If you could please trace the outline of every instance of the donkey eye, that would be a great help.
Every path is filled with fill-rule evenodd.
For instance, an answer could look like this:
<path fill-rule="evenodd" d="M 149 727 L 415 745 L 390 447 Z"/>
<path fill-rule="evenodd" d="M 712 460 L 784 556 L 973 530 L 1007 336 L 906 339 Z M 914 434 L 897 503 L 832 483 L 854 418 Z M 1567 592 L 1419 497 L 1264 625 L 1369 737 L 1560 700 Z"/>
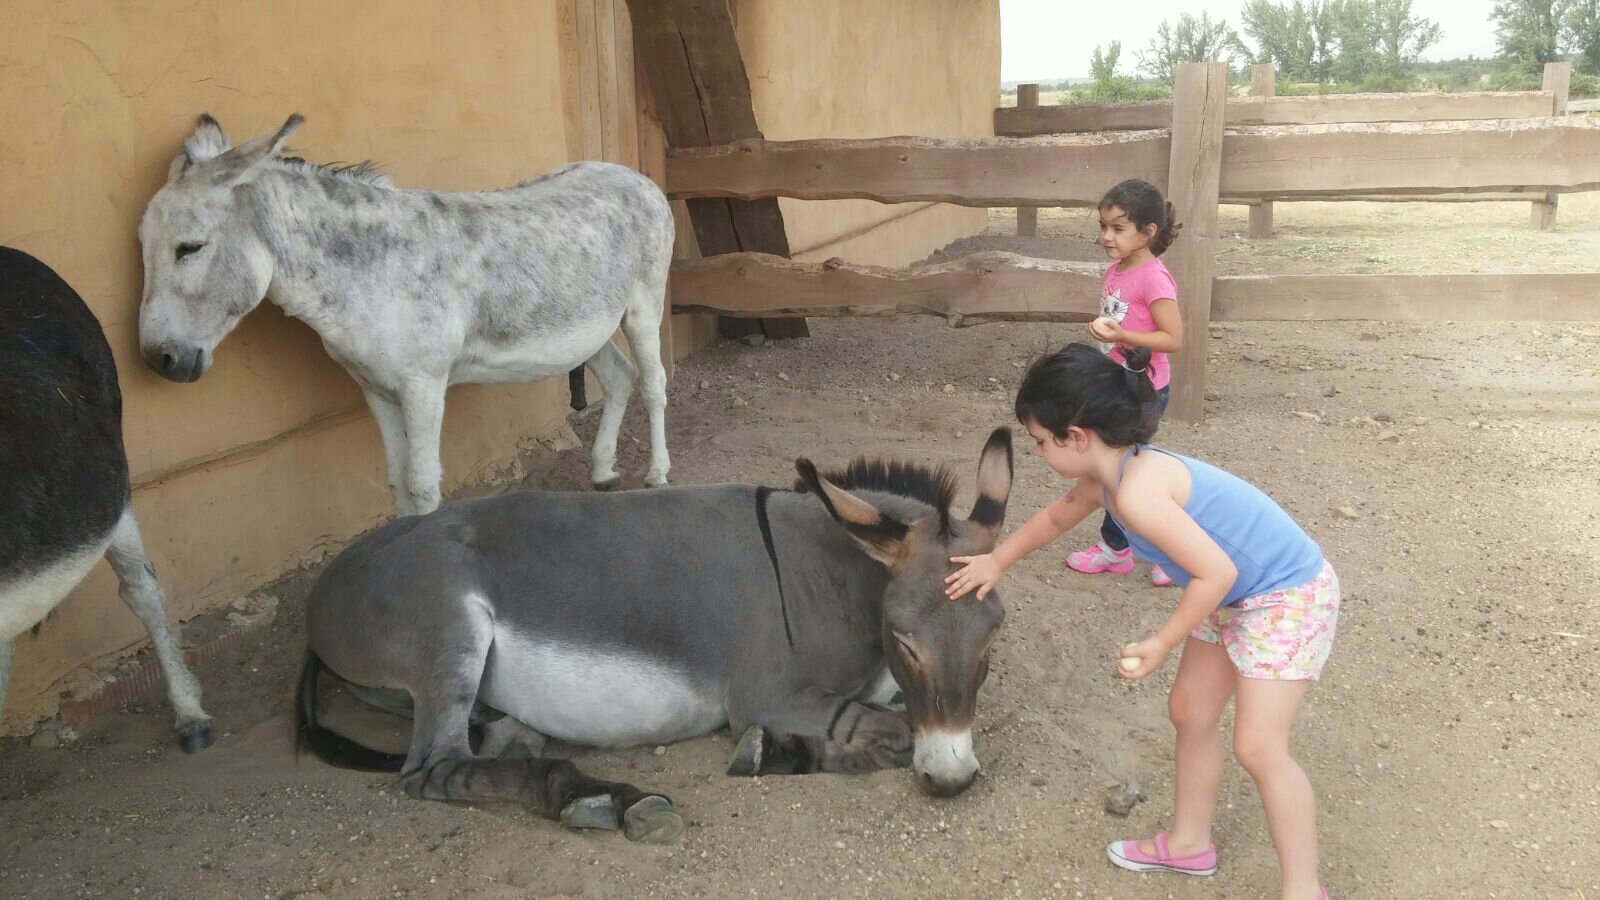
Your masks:
<path fill-rule="evenodd" d="M 921 663 L 920 657 L 913 647 L 911 643 L 906 637 L 896 634 L 895 637 L 899 646 L 903 652 L 912 662 Z"/>
<path fill-rule="evenodd" d="M 179 244 L 176 250 L 176 260 L 180 261 L 189 256 L 200 251 L 206 245 L 202 242 L 185 242 Z"/>

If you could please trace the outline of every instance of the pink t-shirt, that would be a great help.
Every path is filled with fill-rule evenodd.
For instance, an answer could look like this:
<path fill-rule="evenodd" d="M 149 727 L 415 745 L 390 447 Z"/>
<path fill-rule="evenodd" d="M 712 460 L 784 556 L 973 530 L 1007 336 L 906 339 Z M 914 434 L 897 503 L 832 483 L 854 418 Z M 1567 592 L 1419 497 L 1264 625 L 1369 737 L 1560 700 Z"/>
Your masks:
<path fill-rule="evenodd" d="M 1132 332 L 1150 332 L 1156 330 L 1150 304 L 1161 299 L 1176 299 L 1177 292 L 1174 278 L 1158 257 L 1128 271 L 1119 271 L 1120 261 L 1113 262 L 1106 271 L 1103 283 L 1100 315 L 1118 322 L 1124 330 Z M 1149 372 L 1153 385 L 1158 391 L 1170 382 L 1170 364 L 1167 352 L 1152 353 Z M 1119 344 L 1102 346 L 1117 362 L 1125 362 L 1124 347 Z"/>

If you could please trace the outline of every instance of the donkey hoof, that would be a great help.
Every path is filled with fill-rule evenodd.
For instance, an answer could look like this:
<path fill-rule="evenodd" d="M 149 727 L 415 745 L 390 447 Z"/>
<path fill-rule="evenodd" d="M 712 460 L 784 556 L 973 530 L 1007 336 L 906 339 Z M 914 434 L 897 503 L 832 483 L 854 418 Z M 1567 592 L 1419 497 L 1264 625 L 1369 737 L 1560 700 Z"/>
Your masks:
<path fill-rule="evenodd" d="M 561 811 L 560 820 L 566 827 L 611 830 L 617 830 L 618 824 L 616 813 L 612 798 L 609 794 L 575 798 Z"/>
<path fill-rule="evenodd" d="M 666 797 L 651 795 L 643 798 L 628 808 L 623 816 L 625 836 L 631 841 L 656 844 L 664 844 L 676 841 L 681 835 L 685 826 L 683 820 Z"/>
<path fill-rule="evenodd" d="M 201 751 L 212 745 L 215 739 L 212 719 L 208 718 L 191 721 L 178 726 L 178 732 L 181 750 L 185 753 L 193 754 Z"/>
<path fill-rule="evenodd" d="M 750 725 L 741 737 L 726 770 L 728 775 L 740 777 L 753 777 L 760 774 L 767 741 L 765 729 L 759 725 Z"/>
<path fill-rule="evenodd" d="M 644 479 L 644 483 L 647 488 L 656 488 L 668 486 L 668 477 L 664 474 L 648 473 Z"/>
<path fill-rule="evenodd" d="M 613 491 L 619 486 L 621 479 L 620 475 L 615 475 L 606 479 L 593 482 L 593 485 L 596 491 L 605 492 Z"/>

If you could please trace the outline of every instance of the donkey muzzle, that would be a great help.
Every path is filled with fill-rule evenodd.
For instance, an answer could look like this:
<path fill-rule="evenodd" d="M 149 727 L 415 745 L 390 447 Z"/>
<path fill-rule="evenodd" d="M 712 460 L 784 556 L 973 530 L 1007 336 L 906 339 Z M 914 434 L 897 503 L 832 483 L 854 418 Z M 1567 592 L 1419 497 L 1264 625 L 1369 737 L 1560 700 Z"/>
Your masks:
<path fill-rule="evenodd" d="M 183 345 L 171 341 L 141 345 L 141 354 L 147 366 L 167 380 L 182 383 L 191 383 L 197 381 L 209 367 L 209 354 L 201 348 Z"/>
<path fill-rule="evenodd" d="M 980 764 L 973 753 L 970 729 L 958 732 L 936 730 L 916 734 L 913 767 L 918 787 L 930 796 L 945 798 L 956 796 L 969 788 L 980 770 Z"/>

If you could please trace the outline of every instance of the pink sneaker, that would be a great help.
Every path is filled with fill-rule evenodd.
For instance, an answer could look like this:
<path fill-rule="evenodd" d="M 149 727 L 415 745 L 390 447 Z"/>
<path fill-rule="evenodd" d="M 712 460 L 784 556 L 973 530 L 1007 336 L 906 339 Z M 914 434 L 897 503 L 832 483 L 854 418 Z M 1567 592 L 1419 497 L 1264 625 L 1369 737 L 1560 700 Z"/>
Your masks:
<path fill-rule="evenodd" d="M 1094 545 L 1070 554 L 1066 560 L 1066 565 L 1073 570 L 1087 574 L 1099 574 L 1108 572 L 1114 574 L 1125 574 L 1133 572 L 1134 566 L 1132 550 L 1113 551 L 1102 542 L 1098 542 Z"/>
<path fill-rule="evenodd" d="M 1151 581 L 1153 586 L 1160 587 L 1172 586 L 1175 581 L 1158 565 L 1154 565 L 1151 571 Z"/>
<path fill-rule="evenodd" d="M 1124 869 L 1138 872 L 1165 871 L 1198 876 L 1209 876 L 1215 873 L 1217 866 L 1217 853 L 1214 845 L 1199 853 L 1183 857 L 1173 857 L 1168 853 L 1167 832 L 1158 832 L 1153 840 L 1157 853 L 1153 856 L 1141 851 L 1137 840 L 1117 841 L 1107 847 L 1108 857 L 1113 864 Z"/>

